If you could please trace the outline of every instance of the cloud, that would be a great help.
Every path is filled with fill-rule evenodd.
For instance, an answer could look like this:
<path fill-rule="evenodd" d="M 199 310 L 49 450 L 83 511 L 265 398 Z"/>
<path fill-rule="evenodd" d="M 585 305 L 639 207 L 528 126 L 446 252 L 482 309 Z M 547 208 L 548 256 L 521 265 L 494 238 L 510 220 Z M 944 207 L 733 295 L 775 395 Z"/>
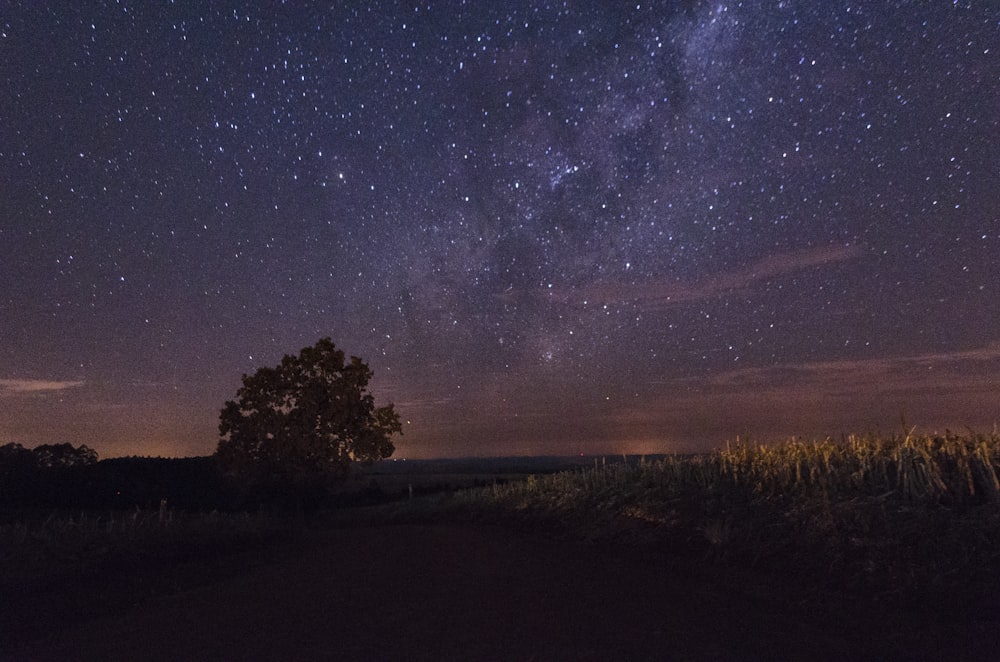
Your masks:
<path fill-rule="evenodd" d="M 699 442 L 721 442 L 746 433 L 772 440 L 794 435 L 819 436 L 849 432 L 865 433 L 874 430 L 898 430 L 903 419 L 923 432 L 966 429 L 989 430 L 1000 417 L 997 376 L 1000 365 L 1000 344 L 995 343 L 974 349 L 880 358 L 781 364 L 738 369 L 696 377 L 683 377 L 645 382 L 651 398 L 642 406 L 626 407 L 615 413 L 618 427 L 648 437 L 671 435 Z"/>
<path fill-rule="evenodd" d="M 568 291 L 545 290 L 547 299 L 570 304 L 585 303 L 589 305 L 601 305 L 633 302 L 649 309 L 664 308 L 673 305 L 709 299 L 747 288 L 756 282 L 770 279 L 811 268 L 837 263 L 856 258 L 862 255 L 862 249 L 858 246 L 844 245 L 832 245 L 769 256 L 744 268 L 720 273 L 691 283 L 682 283 L 675 281 L 657 280 L 634 284 L 626 283 L 596 284 Z"/>
<path fill-rule="evenodd" d="M 33 393 L 64 390 L 77 387 L 83 385 L 84 381 L 62 381 L 27 379 L 0 379 L 0 396 L 15 393 Z"/>
<path fill-rule="evenodd" d="M 877 393 L 882 397 L 892 396 L 903 397 L 938 392 L 943 400 L 965 393 L 995 394 L 997 386 L 996 372 L 1000 365 L 1000 345 L 994 344 L 977 349 L 883 358 L 791 363 L 737 369 L 696 378 L 688 377 L 648 382 L 655 388 L 670 389 L 674 398 L 689 399 L 735 395 L 747 400 L 776 399 L 790 402 L 802 397 L 858 399 Z"/>
<path fill-rule="evenodd" d="M 453 403 L 451 398 L 426 398 L 424 399 L 410 399 L 392 403 L 394 407 L 401 411 L 407 411 L 415 409 L 436 409 L 440 407 L 449 406 Z"/>

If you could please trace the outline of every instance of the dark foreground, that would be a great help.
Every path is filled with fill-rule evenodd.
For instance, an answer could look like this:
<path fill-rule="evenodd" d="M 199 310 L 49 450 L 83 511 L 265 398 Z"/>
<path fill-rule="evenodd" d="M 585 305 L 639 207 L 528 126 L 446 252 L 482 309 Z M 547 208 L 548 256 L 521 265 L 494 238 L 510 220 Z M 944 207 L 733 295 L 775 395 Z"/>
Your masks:
<path fill-rule="evenodd" d="M 975 617 L 878 607 L 842 596 L 814 596 L 799 592 L 793 582 L 777 583 L 659 551 L 565 541 L 495 526 L 451 525 L 399 525 L 308 530 L 286 540 L 167 562 L 121 562 L 111 571 L 5 585 L 0 614 L 0 660 L 701 660 L 994 659 L 998 614 L 979 611 Z"/>

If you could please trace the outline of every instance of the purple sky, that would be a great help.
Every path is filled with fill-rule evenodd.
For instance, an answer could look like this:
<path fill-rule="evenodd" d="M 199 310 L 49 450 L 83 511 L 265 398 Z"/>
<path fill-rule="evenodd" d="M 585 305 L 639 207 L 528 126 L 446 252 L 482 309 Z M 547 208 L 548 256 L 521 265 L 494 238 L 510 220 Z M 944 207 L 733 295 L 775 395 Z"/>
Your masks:
<path fill-rule="evenodd" d="M 249 373 L 326 336 L 373 367 L 377 402 L 393 401 L 406 424 L 397 455 L 408 457 L 685 451 L 711 448 L 739 435 L 762 439 L 901 431 L 903 419 L 921 431 L 992 430 L 1000 415 L 1000 25 L 990 3 L 694 2 L 673 5 L 555 3 L 283 3 L 11 2 L 0 14 L 0 442 L 88 444 L 102 455 L 204 455 L 215 449 L 219 411 Z"/>

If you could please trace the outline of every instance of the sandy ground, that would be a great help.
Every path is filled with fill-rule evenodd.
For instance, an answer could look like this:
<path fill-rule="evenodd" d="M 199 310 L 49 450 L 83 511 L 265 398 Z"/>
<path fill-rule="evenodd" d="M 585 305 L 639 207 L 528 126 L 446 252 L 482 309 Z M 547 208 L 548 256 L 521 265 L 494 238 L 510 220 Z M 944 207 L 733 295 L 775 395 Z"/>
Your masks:
<path fill-rule="evenodd" d="M 985 622 L 960 630 L 923 617 L 859 606 L 842 597 L 804 599 L 792 585 L 774 586 L 760 580 L 671 555 L 668 551 L 573 542 L 492 526 L 456 525 L 399 525 L 309 531 L 294 541 L 204 561 L 195 559 L 158 568 L 126 567 L 110 575 L 44 587 L 5 600 L 7 612 L 0 625 L 8 630 L 0 648 L 0 660 L 708 660 L 987 659 L 996 623 Z"/>

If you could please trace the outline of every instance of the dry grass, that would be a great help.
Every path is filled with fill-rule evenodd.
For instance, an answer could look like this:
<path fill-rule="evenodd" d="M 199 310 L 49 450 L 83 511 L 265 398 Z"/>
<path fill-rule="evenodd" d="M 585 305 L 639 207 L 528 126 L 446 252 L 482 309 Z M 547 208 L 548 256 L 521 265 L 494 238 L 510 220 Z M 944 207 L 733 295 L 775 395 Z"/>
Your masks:
<path fill-rule="evenodd" d="M 934 595 L 953 590 L 986 594 L 997 584 L 1000 562 L 1000 435 L 917 436 L 912 433 L 888 438 L 851 436 L 841 440 L 791 441 L 774 444 L 736 443 L 712 454 L 670 457 L 654 461 L 598 462 L 590 469 L 542 476 L 456 495 L 454 507 L 468 511 L 556 524 L 589 537 L 638 537 L 669 542 L 726 562 L 746 563 L 814 578 L 817 582 L 898 596 Z"/>
<path fill-rule="evenodd" d="M 163 509 L 157 511 L 110 511 L 102 513 L 87 512 L 71 513 L 52 511 L 44 518 L 25 519 L 0 525 L 0 580 L 24 579 L 69 570 L 79 570 L 117 558 L 156 560 L 207 553 L 227 548 L 237 548 L 280 535 L 288 529 L 289 523 L 267 514 L 229 513 L 186 513 Z"/>
<path fill-rule="evenodd" d="M 332 522 L 435 521 L 448 518 L 516 520 L 584 537 L 648 542 L 730 564 L 755 566 L 823 585 L 891 596 L 938 598 L 943 595 L 987 596 L 1000 585 L 1000 435 L 917 436 L 911 433 L 894 437 L 854 437 L 768 444 L 737 443 L 710 454 L 667 457 L 651 461 L 629 458 L 608 462 L 599 460 L 591 467 L 395 503 L 332 513 Z M 270 514 L 191 514 L 163 510 L 96 513 L 52 513 L 46 517 L 0 525 L 0 578 L 73 567 L 98 558 L 199 554 L 279 535 L 300 524 Z"/>

